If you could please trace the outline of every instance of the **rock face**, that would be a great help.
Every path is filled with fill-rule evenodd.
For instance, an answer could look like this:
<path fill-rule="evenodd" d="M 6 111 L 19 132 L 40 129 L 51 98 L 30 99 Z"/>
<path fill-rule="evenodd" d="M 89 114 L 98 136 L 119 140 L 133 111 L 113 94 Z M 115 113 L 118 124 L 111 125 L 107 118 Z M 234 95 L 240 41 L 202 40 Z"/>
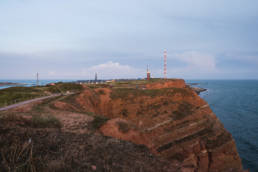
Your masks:
<path fill-rule="evenodd" d="M 230 133 L 226 131 L 221 123 L 212 111 L 207 103 L 197 95 L 195 91 L 188 87 L 183 80 L 169 80 L 156 83 L 150 83 L 145 85 L 145 89 L 133 88 L 110 88 L 87 89 L 77 97 L 75 101 L 82 109 L 90 111 L 97 114 L 103 115 L 112 119 L 100 128 L 101 133 L 105 135 L 132 142 L 138 144 L 144 144 L 155 154 L 168 160 L 173 164 L 180 165 L 180 171 L 219 172 L 238 171 L 242 171 L 242 167 L 241 160 L 237 152 L 236 146 Z"/>

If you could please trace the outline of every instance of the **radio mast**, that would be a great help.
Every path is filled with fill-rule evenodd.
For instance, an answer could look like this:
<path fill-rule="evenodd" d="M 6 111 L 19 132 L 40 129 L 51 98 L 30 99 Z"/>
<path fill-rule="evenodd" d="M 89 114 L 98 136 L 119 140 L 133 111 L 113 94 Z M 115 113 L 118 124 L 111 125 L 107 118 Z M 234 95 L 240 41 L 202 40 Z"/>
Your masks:
<path fill-rule="evenodd" d="M 164 79 L 167 79 L 167 52 L 168 51 L 164 50 Z"/>
<path fill-rule="evenodd" d="M 37 81 L 37 87 L 39 84 L 39 73 L 36 74 L 37 79 L 36 83 Z"/>

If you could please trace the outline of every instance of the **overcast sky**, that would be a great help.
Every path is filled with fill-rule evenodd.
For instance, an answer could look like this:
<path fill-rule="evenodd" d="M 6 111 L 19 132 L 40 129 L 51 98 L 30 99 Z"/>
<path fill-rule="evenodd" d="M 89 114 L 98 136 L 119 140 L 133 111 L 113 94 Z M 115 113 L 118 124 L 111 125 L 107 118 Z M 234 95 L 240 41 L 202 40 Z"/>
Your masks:
<path fill-rule="evenodd" d="M 258 0 L 252 0 L 133 0 L 40 0 L 0 0 L 0 79 L 34 79 L 38 71 L 42 79 L 94 79 L 94 72 L 98 73 L 99 78 L 132 78 L 145 77 L 148 63 L 153 77 L 162 77 L 163 63 L 163 52 L 165 48 L 168 53 L 168 77 L 174 78 L 197 79 L 258 79 Z"/>

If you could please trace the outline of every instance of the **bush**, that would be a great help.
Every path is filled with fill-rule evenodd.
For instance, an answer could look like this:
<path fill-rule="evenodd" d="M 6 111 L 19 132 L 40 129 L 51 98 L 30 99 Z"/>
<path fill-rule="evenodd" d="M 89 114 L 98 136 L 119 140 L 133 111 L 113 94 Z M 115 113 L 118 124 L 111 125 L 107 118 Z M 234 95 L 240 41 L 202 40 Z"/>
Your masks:
<path fill-rule="evenodd" d="M 91 126 L 95 129 L 99 129 L 103 124 L 105 124 L 108 120 L 109 119 L 103 116 L 95 116 L 95 117 L 91 124 L 93 125 Z"/>
<path fill-rule="evenodd" d="M 119 126 L 119 131 L 121 131 L 123 133 L 127 133 L 130 129 L 128 124 L 124 122 L 120 121 L 118 123 L 117 121 L 118 128 Z"/>
<path fill-rule="evenodd" d="M 128 117 L 128 110 L 126 109 L 122 109 L 121 113 L 124 117 Z"/>

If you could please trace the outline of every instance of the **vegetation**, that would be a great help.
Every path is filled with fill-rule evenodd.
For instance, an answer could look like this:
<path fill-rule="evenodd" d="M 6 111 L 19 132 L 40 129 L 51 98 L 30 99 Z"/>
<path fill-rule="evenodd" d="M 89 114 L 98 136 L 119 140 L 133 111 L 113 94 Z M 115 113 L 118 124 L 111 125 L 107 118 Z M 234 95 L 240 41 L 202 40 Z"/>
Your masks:
<path fill-rule="evenodd" d="M 24 126 L 28 126 L 34 128 L 60 128 L 62 127 L 62 123 L 54 116 L 49 114 L 34 114 L 28 113 L 30 114 L 25 114 L 32 117 L 28 119 L 16 114 L 1 115 L 0 118 L 1 122 L 5 123 L 10 122 L 17 122 L 16 126 L 17 125 Z"/>
<path fill-rule="evenodd" d="M 33 115 L 31 120 L 30 125 L 35 128 L 60 128 L 62 127 L 62 123 L 55 117 L 52 115 Z"/>
<path fill-rule="evenodd" d="M 121 113 L 124 117 L 128 117 L 128 110 L 126 109 L 122 109 Z"/>
<path fill-rule="evenodd" d="M 98 129 L 104 124 L 108 121 L 108 118 L 103 116 L 98 115 L 96 116 L 95 117 L 91 124 L 93 125 L 91 126 L 95 129 Z"/>
<path fill-rule="evenodd" d="M 67 91 L 77 92 L 82 90 L 82 86 L 78 84 L 72 83 L 58 83 L 55 85 L 51 86 L 47 86 L 27 87 L 12 87 L 0 90 L 0 107 L 2 107 L 13 104 L 23 101 L 28 100 L 35 98 L 44 96 L 48 95 L 52 93 L 63 93 Z"/>
<path fill-rule="evenodd" d="M 33 152 L 33 145 L 31 142 L 31 140 L 30 140 L 23 143 L 14 143 L 6 149 L 1 149 L 0 160 L 2 159 L 2 167 L 5 167 L 1 170 L 8 171 L 14 171 L 12 172 L 20 171 L 24 171 L 37 172 L 36 167 L 34 163 Z"/>
<path fill-rule="evenodd" d="M 172 115 L 171 115 L 174 120 L 180 120 L 193 113 L 193 107 L 194 109 L 193 105 L 190 104 L 186 102 L 184 102 L 180 104 L 177 110 L 172 113 Z"/>
<path fill-rule="evenodd" d="M 165 95 L 172 96 L 176 94 L 180 94 L 183 96 L 188 96 L 192 94 L 192 92 L 191 91 L 184 88 L 172 88 L 154 89 L 144 89 L 126 88 L 115 88 L 112 90 L 111 97 L 113 99 L 128 99 L 129 96 L 135 97 L 142 96 L 147 96 L 152 97 L 161 96 Z"/>
<path fill-rule="evenodd" d="M 120 121 L 118 123 L 117 121 L 118 128 L 119 126 L 119 131 L 121 131 L 123 133 L 127 133 L 130 129 L 128 124 L 124 122 Z"/>
<path fill-rule="evenodd" d="M 67 83 L 59 82 L 52 86 L 47 86 L 47 91 L 51 92 L 52 93 L 62 93 L 68 91 L 81 91 L 83 87 L 81 86 L 83 85 L 72 83 Z"/>
<path fill-rule="evenodd" d="M 8 88 L 0 90 L 0 107 L 5 106 L 16 103 L 22 101 L 35 98 L 38 97 L 46 95 L 41 90 L 36 88 L 37 87 L 11 87 L 9 88 Z"/>

